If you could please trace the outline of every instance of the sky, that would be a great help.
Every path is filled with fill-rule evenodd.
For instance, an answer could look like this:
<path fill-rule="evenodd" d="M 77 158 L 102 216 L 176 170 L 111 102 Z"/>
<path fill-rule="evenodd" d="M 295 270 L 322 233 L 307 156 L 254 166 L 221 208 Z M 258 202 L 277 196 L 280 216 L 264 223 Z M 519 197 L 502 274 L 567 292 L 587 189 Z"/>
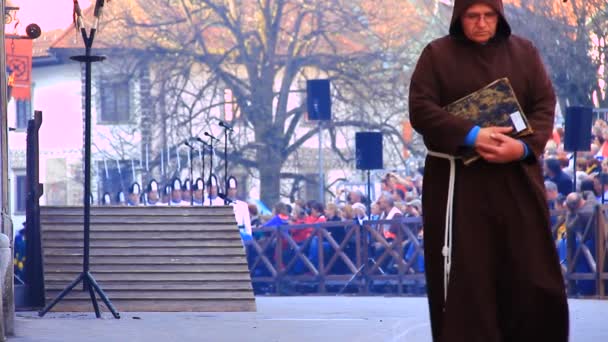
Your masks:
<path fill-rule="evenodd" d="M 46 32 L 58 29 L 67 29 L 72 22 L 73 0 L 11 0 L 12 4 L 21 8 L 17 13 L 20 24 L 18 28 L 18 33 L 23 33 L 27 25 L 31 23 L 35 23 L 39 25 L 44 33 Z M 91 5 L 91 0 L 79 0 L 80 7 L 84 9 Z M 11 33 L 12 27 L 7 29 L 7 33 Z"/>

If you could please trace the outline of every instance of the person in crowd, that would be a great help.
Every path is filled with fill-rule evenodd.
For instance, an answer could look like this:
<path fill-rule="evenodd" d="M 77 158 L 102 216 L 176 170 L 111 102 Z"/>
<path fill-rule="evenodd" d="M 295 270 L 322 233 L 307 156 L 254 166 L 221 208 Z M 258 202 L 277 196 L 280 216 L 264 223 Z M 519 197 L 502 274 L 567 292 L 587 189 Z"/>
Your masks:
<path fill-rule="evenodd" d="M 346 204 L 342 207 L 341 211 L 342 215 L 342 220 L 345 221 L 352 221 L 354 218 L 353 206 L 356 204 L 359 204 L 364 205 L 363 203 L 359 202 L 352 204 Z"/>
<path fill-rule="evenodd" d="M 402 189 L 398 188 L 397 188 L 392 192 L 393 198 L 395 203 L 400 203 L 405 204 L 406 202 L 406 194 Z"/>
<path fill-rule="evenodd" d="M 412 74 L 409 92 L 409 116 L 413 129 L 420 133 L 429 152 L 426 159 L 422 199 L 425 240 L 425 265 L 432 335 L 434 341 L 529 341 L 541 340 L 565 342 L 568 338 L 568 307 L 564 289 L 564 283 L 556 251 L 548 232 L 549 219 L 539 158 L 552 132 L 556 103 L 555 94 L 538 52 L 530 41 L 512 34 L 501 0 L 455 0 L 448 34 L 426 45 Z M 503 77 L 507 77 L 533 130 L 530 135 L 514 138 L 510 136 L 513 127 L 479 127 L 471 120 L 449 113 L 444 107 Z M 456 158 L 471 149 L 480 154 L 481 159 L 467 166 Z"/>
<path fill-rule="evenodd" d="M 320 244 L 319 237 L 317 234 L 319 227 L 315 226 L 310 228 L 311 229 L 308 235 L 315 234 L 311 239 L 310 246 L 308 252 L 308 258 L 314 266 L 318 269 L 319 261 L 319 246 L 322 245 L 323 247 L 324 255 L 326 255 L 329 251 L 330 246 L 328 242 L 324 241 Z M 328 221 L 324 215 L 325 210 L 323 204 L 319 202 L 313 201 L 310 205 L 310 213 L 308 221 L 307 219 L 307 224 L 315 224 L 324 223 Z M 295 272 L 300 273 L 297 268 Z M 304 264 L 298 263 L 299 266 Z"/>
<path fill-rule="evenodd" d="M 366 215 L 367 209 L 362 203 L 357 203 L 352 205 L 354 219 L 360 224 L 364 221 L 368 220 L 367 213 Z"/>
<path fill-rule="evenodd" d="M 105 192 L 102 196 L 101 206 L 108 206 L 112 205 L 111 198 L 111 196 L 109 192 Z"/>
<path fill-rule="evenodd" d="M 161 198 L 160 202 L 165 205 L 169 205 L 170 203 L 172 192 L 172 188 L 171 184 L 166 184 L 163 188 L 162 195 L 161 193 Z"/>
<path fill-rule="evenodd" d="M 228 178 L 227 187 L 228 187 L 226 195 L 229 203 L 233 208 L 235 216 L 236 221 L 239 229 L 242 241 L 244 245 L 248 245 L 251 243 L 252 235 L 251 219 L 250 217 L 248 204 L 245 202 L 237 199 L 238 187 L 238 183 L 236 178 L 232 176 Z"/>
<path fill-rule="evenodd" d="M 370 220 L 375 221 L 375 220 L 379 220 L 382 215 L 382 211 L 379 203 L 377 202 L 376 202 L 371 205 L 371 211 Z"/>
<path fill-rule="evenodd" d="M 146 205 L 153 206 L 166 206 L 166 204 L 162 203 L 160 199 L 160 188 L 158 183 L 155 179 L 151 179 L 148 184 L 146 190 L 147 196 L 147 200 Z"/>
<path fill-rule="evenodd" d="M 383 193 L 378 200 L 379 205 L 382 212 L 381 220 L 394 220 L 404 215 L 396 206 L 393 198 L 390 193 Z M 388 223 L 380 224 L 378 228 L 380 233 L 391 248 L 393 242 L 397 237 L 397 230 L 400 229 L 400 223 Z M 381 241 L 375 240 L 371 245 L 375 259 L 379 260 L 386 250 L 386 245 Z M 387 269 L 390 265 L 394 265 L 395 261 L 392 257 L 387 257 L 381 264 L 382 269 Z M 393 269 L 388 271 L 395 271 Z"/>
<path fill-rule="evenodd" d="M 247 205 L 249 210 L 251 220 L 251 224 L 252 228 L 256 228 L 260 226 L 261 226 L 261 221 L 259 216 L 259 212 L 257 206 L 251 203 Z"/>
<path fill-rule="evenodd" d="M 126 197 L 123 191 L 118 191 L 116 195 L 116 204 L 120 206 L 125 206 L 127 202 Z"/>
<path fill-rule="evenodd" d="M 325 218 L 326 216 L 328 222 L 337 221 L 342 221 L 342 219 L 339 212 L 338 206 L 334 203 L 329 203 L 326 208 L 325 211 Z"/>
<path fill-rule="evenodd" d="M 129 188 L 129 195 L 127 201 L 127 205 L 130 206 L 139 206 L 141 203 L 140 204 L 141 187 L 138 182 L 134 182 Z"/>
<path fill-rule="evenodd" d="M 188 179 L 185 179 L 182 185 L 182 201 L 187 203 L 189 204 L 193 204 L 192 187 L 191 180 L 187 178 Z"/>
<path fill-rule="evenodd" d="M 289 222 L 289 217 L 285 203 L 281 202 L 277 202 L 273 208 L 273 217 L 268 221 L 263 224 L 264 227 L 278 227 L 283 225 L 287 225 Z"/>
<path fill-rule="evenodd" d="M 196 180 L 192 186 L 193 191 L 192 195 L 193 199 L 193 205 L 196 206 L 201 206 L 203 205 L 204 195 L 204 183 L 203 179 L 199 177 Z"/>
<path fill-rule="evenodd" d="M 406 206 L 404 212 L 404 216 L 407 217 L 418 217 L 422 215 L 422 204 L 421 200 L 417 199 L 413 199 L 412 201 L 406 203 Z"/>
<path fill-rule="evenodd" d="M 580 182 L 580 190 L 579 192 L 583 193 L 587 191 L 593 193 L 594 197 L 596 197 L 597 199 L 598 193 L 597 194 L 596 191 L 594 181 L 594 176 L 590 176 Z"/>
<path fill-rule="evenodd" d="M 595 229 L 586 230 L 594 216 L 595 208 L 597 203 L 593 195 L 588 196 L 586 200 L 579 193 L 570 193 L 566 198 L 566 204 L 568 211 L 566 222 L 566 230 L 568 231 L 566 241 L 567 248 L 571 250 L 570 257 L 576 257 L 574 271 L 578 273 L 588 273 L 592 272 L 591 266 L 585 256 L 585 253 L 579 253 L 578 257 L 575 256 L 577 248 L 586 248 L 594 261 L 596 249 L 595 244 Z M 595 280 L 576 280 L 576 290 L 578 295 L 592 295 L 596 293 Z M 569 241 L 572 236 L 572 242 Z"/>
<path fill-rule="evenodd" d="M 172 180 L 171 195 L 169 206 L 189 206 L 190 204 L 189 202 L 183 201 L 182 196 L 182 183 L 180 179 L 176 177 Z"/>
<path fill-rule="evenodd" d="M 545 190 L 545 196 L 548 204 L 549 210 L 555 210 L 556 208 L 556 200 L 559 194 L 557 186 L 554 182 L 547 180 L 544 182 Z"/>
<path fill-rule="evenodd" d="M 20 280 L 25 282 L 25 263 L 27 251 L 26 248 L 26 222 L 23 223 L 23 228 L 19 229 L 14 239 L 14 257 L 13 262 L 14 272 L 14 276 Z"/>
<path fill-rule="evenodd" d="M 224 200 L 218 196 L 219 190 L 219 183 L 217 178 L 213 173 L 207 182 L 208 196 L 205 202 L 205 206 L 221 206 L 225 205 Z"/>
<path fill-rule="evenodd" d="M 569 194 L 573 189 L 573 183 L 572 178 L 565 173 L 562 169 L 559 160 L 555 159 L 546 159 L 545 162 L 546 180 L 549 180 L 556 184 L 558 188 L 558 192 L 564 195 Z"/>

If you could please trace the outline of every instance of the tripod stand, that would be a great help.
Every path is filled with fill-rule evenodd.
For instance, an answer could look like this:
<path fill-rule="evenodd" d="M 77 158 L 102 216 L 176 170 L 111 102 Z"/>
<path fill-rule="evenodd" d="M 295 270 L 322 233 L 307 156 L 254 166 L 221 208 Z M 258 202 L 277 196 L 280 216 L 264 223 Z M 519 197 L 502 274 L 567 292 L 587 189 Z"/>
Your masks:
<path fill-rule="evenodd" d="M 85 28 L 81 27 L 81 31 L 85 45 L 86 51 L 85 55 L 71 57 L 71 59 L 85 64 L 85 130 L 84 134 L 85 138 L 84 175 L 84 237 L 83 270 L 76 279 L 65 288 L 55 299 L 39 312 L 40 317 L 44 316 L 50 310 L 81 282 L 83 283 L 83 290 L 89 292 L 92 304 L 97 318 L 101 318 L 99 307 L 95 294 L 96 292 L 117 320 L 121 317 L 90 272 L 89 255 L 90 257 L 90 207 L 91 203 L 90 199 L 91 169 L 91 109 L 92 63 L 102 61 L 106 58 L 104 56 L 91 56 L 91 49 L 95 36 L 97 24 L 91 30 L 88 36 Z M 97 6 L 103 6 L 103 0 L 97 0 Z M 80 14 L 78 21 L 82 20 Z"/>

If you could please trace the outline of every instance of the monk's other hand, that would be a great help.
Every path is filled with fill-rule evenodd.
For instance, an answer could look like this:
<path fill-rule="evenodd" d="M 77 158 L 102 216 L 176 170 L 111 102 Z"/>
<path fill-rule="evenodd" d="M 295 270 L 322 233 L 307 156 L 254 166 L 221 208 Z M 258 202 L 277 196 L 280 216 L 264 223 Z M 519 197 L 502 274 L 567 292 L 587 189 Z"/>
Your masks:
<path fill-rule="evenodd" d="M 500 142 L 492 138 L 491 135 L 497 133 L 501 133 L 505 134 L 509 133 L 512 129 L 511 127 L 504 127 L 492 126 L 490 127 L 486 127 L 480 129 L 475 142 L 475 148 L 477 148 L 478 144 L 489 145 L 498 145 Z"/>
<path fill-rule="evenodd" d="M 488 144 L 481 142 L 476 144 L 476 150 L 486 161 L 494 163 L 506 163 L 519 160 L 523 157 L 525 150 L 523 145 L 520 141 L 502 133 L 493 133 L 489 135 L 493 143 Z"/>

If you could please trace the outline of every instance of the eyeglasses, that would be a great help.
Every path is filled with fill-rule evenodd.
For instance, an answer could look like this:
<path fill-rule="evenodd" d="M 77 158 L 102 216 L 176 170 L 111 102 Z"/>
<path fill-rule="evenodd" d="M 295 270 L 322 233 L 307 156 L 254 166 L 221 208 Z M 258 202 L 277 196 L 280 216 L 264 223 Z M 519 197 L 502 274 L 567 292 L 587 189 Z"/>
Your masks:
<path fill-rule="evenodd" d="M 465 20 L 473 22 L 479 22 L 479 20 L 483 18 L 485 22 L 493 22 L 497 20 L 498 18 L 498 13 L 496 12 L 488 12 L 484 13 L 465 13 L 463 16 Z"/>

